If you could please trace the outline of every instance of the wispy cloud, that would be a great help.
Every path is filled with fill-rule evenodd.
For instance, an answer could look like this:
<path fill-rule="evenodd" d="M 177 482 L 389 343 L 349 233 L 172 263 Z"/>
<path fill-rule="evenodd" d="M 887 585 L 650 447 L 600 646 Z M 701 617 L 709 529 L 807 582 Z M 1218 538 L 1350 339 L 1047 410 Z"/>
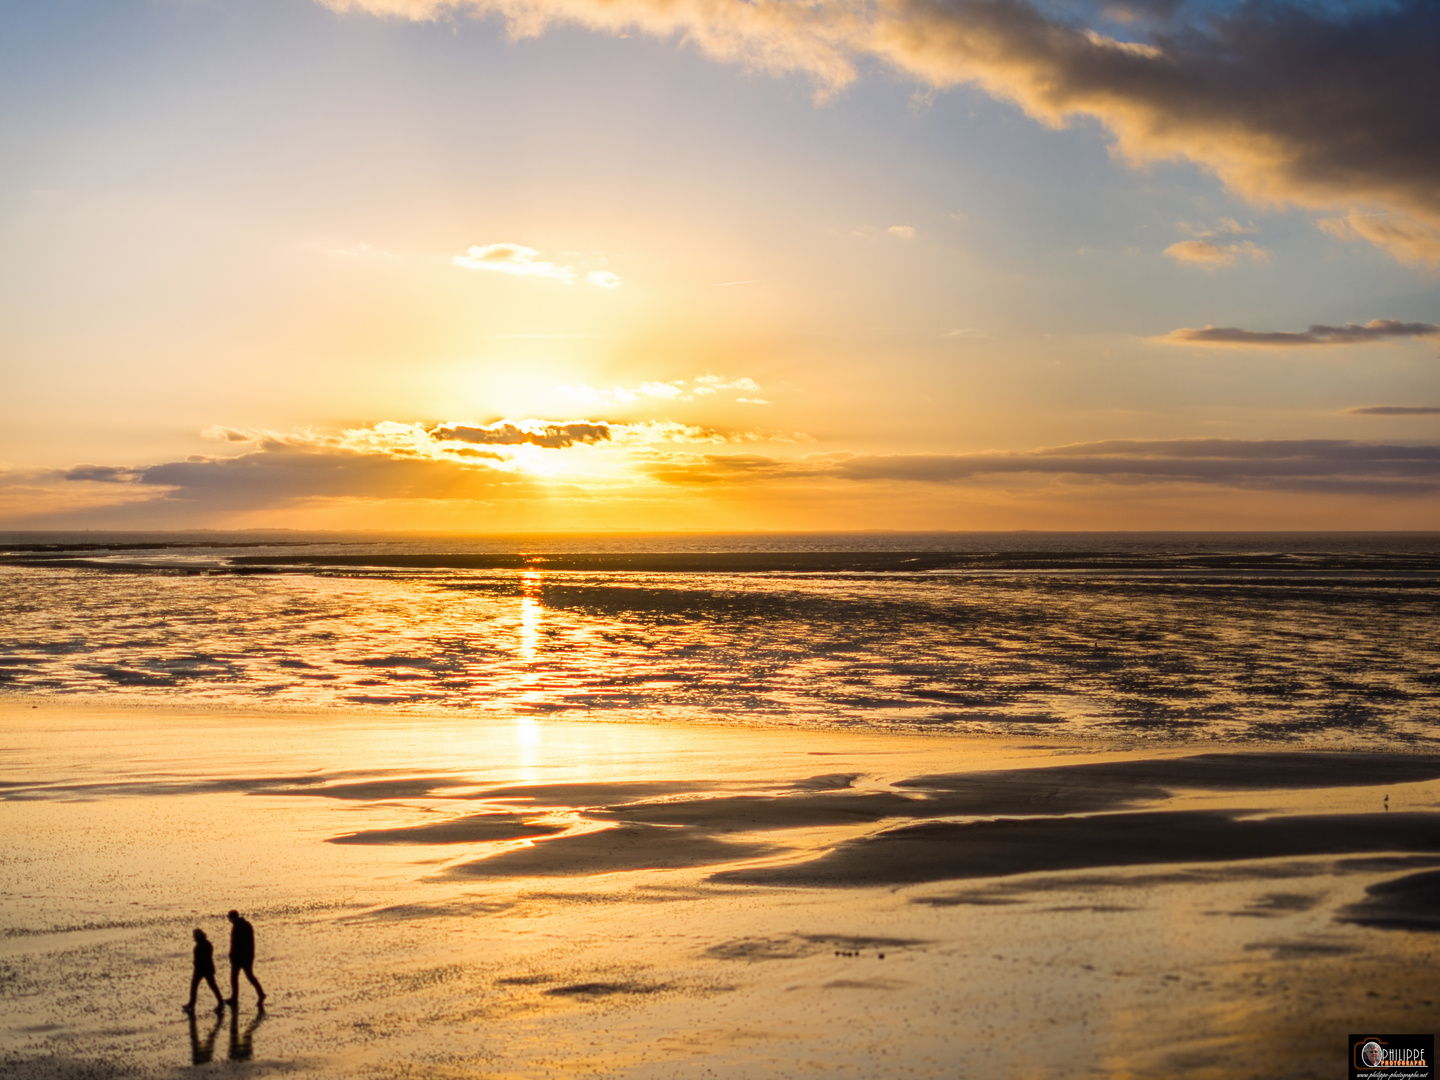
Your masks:
<path fill-rule="evenodd" d="M 555 25 L 577 25 L 614 33 L 644 32 L 663 37 L 681 36 L 716 57 L 777 71 L 805 71 L 828 93 L 854 80 L 860 63 L 874 57 L 933 89 L 969 83 L 1057 127 L 1076 117 L 1093 117 L 1109 130 L 1120 157 L 1135 162 L 1185 158 L 1214 173 L 1235 193 L 1257 205 L 1292 205 L 1332 215 L 1329 227 L 1381 247 L 1402 260 L 1440 262 L 1440 68 L 1433 45 L 1440 37 L 1440 5 L 1428 0 L 1353 5 L 1253 3 L 1221 9 L 1202 4 L 1189 24 L 1175 22 L 1189 8 L 1140 5 L 1152 14 L 1129 24 L 1135 40 L 1119 40 L 1082 23 L 1087 11 L 1098 24 L 1103 5 L 1066 5 L 1063 19 L 1025 0 L 818 0 L 803 4 L 771 0 L 744 3 L 709 0 L 320 0 L 333 8 L 417 19 L 438 18 L 461 10 L 504 17 L 513 36 L 536 35 Z"/>
<path fill-rule="evenodd" d="M 1260 230 L 1252 223 L 1242 225 L 1233 218 L 1221 217 L 1212 225 L 1195 222 L 1178 222 L 1177 227 L 1180 231 L 1195 238 L 1204 239 L 1219 235 L 1238 235 L 1255 234 Z"/>
<path fill-rule="evenodd" d="M 866 224 L 850 230 L 849 235 L 853 237 L 870 239 L 874 240 L 886 237 L 907 241 L 915 239 L 917 231 L 912 225 L 898 224 L 882 228 L 870 224 Z"/>
<path fill-rule="evenodd" d="M 1201 266 L 1205 270 L 1234 265 L 1239 258 L 1244 257 L 1259 262 L 1270 262 L 1273 257 L 1272 253 L 1248 240 L 1220 245 L 1200 238 L 1174 243 L 1165 249 L 1164 253 L 1178 261 Z"/>
<path fill-rule="evenodd" d="M 375 258 L 388 259 L 395 258 L 394 253 L 375 248 L 365 243 L 361 243 L 352 248 L 338 248 L 331 251 L 332 256 L 351 259 L 362 259 Z"/>
<path fill-rule="evenodd" d="M 624 405 L 634 404 L 646 400 L 689 402 L 727 392 L 739 392 L 753 396 L 761 391 L 761 386 L 749 377 L 732 378 L 708 373 L 690 380 L 646 381 L 632 387 L 618 386 L 606 389 L 593 387 L 587 384 L 562 384 L 558 389 L 572 400 L 587 404 L 606 403 Z M 735 402 L 750 404 L 770 404 L 766 400 L 754 397 L 734 397 Z"/>
<path fill-rule="evenodd" d="M 1368 344 L 1398 338 L 1425 338 L 1440 335 L 1440 325 L 1428 323 L 1410 323 L 1386 319 L 1376 319 L 1364 324 L 1349 323 L 1339 326 L 1316 324 L 1303 331 L 1255 331 L 1232 327 L 1179 328 L 1158 339 L 1172 344 L 1244 347 L 1277 347 Z"/>
<path fill-rule="evenodd" d="M 539 259 L 540 252 L 536 249 L 515 243 L 503 242 L 480 246 L 471 246 L 464 254 L 453 256 L 453 263 L 466 269 L 496 272 L 516 276 L 548 278 L 570 284 L 575 281 L 577 273 L 574 267 Z M 584 276 L 589 283 L 608 290 L 620 287 L 622 282 L 619 276 L 608 270 L 592 270 Z"/>
<path fill-rule="evenodd" d="M 512 243 L 496 243 L 482 246 L 471 246 L 464 254 L 453 257 L 454 264 L 468 269 L 498 272 L 516 276 L 531 276 L 557 279 L 568 284 L 574 281 L 575 273 L 573 268 L 537 259 L 539 250 Z"/>
<path fill-rule="evenodd" d="M 1382 213 L 1351 208 L 1344 217 L 1326 218 L 1317 221 L 1320 228 L 1338 239 L 1350 241 L 1363 241 L 1386 250 L 1404 263 L 1440 265 L 1440 224 L 1434 216 L 1412 216 L 1400 213 Z"/>
<path fill-rule="evenodd" d="M 1346 414 L 1355 415 L 1388 416 L 1417 416 L 1440 415 L 1440 406 L 1368 406 L 1366 407 L 1357 407 L 1346 410 Z"/>
<path fill-rule="evenodd" d="M 1222 217 L 1214 225 L 1192 222 L 1178 222 L 1177 227 L 1192 239 L 1171 244 L 1163 253 L 1181 262 L 1199 266 L 1208 270 L 1234 265 L 1241 257 L 1258 262 L 1271 262 L 1274 254 L 1249 240 L 1225 242 L 1215 239 L 1259 232 L 1253 224 L 1243 225 L 1232 218 Z"/>
<path fill-rule="evenodd" d="M 760 392 L 761 386 L 750 377 L 729 378 L 712 374 L 706 374 L 693 380 L 693 395 L 698 396 L 712 395 L 724 391 L 740 391 L 748 393 Z"/>

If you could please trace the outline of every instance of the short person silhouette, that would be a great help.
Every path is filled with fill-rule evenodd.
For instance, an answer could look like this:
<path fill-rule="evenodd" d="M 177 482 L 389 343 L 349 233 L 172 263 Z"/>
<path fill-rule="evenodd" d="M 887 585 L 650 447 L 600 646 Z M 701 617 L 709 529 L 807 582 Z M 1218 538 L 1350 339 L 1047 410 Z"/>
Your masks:
<path fill-rule="evenodd" d="M 238 992 L 239 976 L 242 970 L 257 993 L 257 1004 L 263 1006 L 266 994 L 252 971 L 255 954 L 254 927 L 235 910 L 230 910 L 227 916 L 232 925 L 229 956 L 231 997 L 227 1001 L 233 1007 L 238 1007 Z"/>
<path fill-rule="evenodd" d="M 188 1003 L 182 1007 L 184 1012 L 193 1016 L 195 1008 L 198 988 L 202 980 L 208 984 L 216 999 L 216 1012 L 223 1012 L 224 1002 L 215 980 L 215 969 L 213 955 L 213 946 L 204 932 L 198 928 L 193 931 L 194 944 L 192 973 Z"/>

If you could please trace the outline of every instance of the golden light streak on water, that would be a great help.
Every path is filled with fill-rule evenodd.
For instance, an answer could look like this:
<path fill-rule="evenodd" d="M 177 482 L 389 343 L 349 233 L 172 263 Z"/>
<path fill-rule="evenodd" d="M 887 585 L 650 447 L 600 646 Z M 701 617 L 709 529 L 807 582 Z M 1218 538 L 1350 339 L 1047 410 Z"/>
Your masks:
<path fill-rule="evenodd" d="M 532 707 L 543 703 L 545 692 L 541 684 L 541 673 L 533 665 L 539 652 L 540 633 L 544 617 L 544 608 L 540 597 L 541 574 L 528 571 L 521 574 L 521 590 L 520 655 L 526 666 L 519 672 L 519 690 L 517 701 L 521 708 Z M 516 734 L 518 742 L 525 748 L 530 749 L 538 746 L 541 740 L 541 731 L 538 722 L 523 716 L 517 718 Z"/>
<path fill-rule="evenodd" d="M 541 577 L 540 573 L 526 572 L 521 575 L 522 588 L 520 649 L 522 658 L 529 663 L 536 659 L 543 616 L 543 607 L 539 597 Z M 529 681 L 534 681 L 535 673 L 530 671 L 527 675 Z"/>

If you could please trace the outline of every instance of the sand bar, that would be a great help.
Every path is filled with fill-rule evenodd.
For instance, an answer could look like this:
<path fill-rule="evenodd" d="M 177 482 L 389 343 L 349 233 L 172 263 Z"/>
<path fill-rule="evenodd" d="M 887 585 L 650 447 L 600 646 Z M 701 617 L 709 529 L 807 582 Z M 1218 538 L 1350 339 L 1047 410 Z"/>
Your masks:
<path fill-rule="evenodd" d="M 908 736 L 492 718 L 465 719 L 91 707 L 13 699 L 0 706 L 0 890 L 5 930 L 0 943 L 0 1064 L 21 1077 L 164 1076 L 235 1068 L 311 1076 L 1284 1076 L 1333 1075 L 1348 1031 L 1433 1031 L 1440 1007 L 1434 984 L 1440 840 L 1440 759 L 1435 756 Z M 188 985 L 189 928 L 200 925 L 223 944 L 225 910 L 233 905 L 255 920 L 268 1007 L 189 1023 L 178 1009 Z"/>

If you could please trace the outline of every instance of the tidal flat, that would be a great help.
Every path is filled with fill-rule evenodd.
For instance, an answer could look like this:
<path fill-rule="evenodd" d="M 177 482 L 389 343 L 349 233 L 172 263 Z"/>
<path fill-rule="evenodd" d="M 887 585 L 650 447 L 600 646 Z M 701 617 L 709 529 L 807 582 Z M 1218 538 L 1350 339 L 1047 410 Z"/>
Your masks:
<path fill-rule="evenodd" d="M 1440 1014 L 1440 756 L 1424 753 L 825 731 L 539 719 L 95 705 L 17 696 L 0 704 L 0 1069 L 23 1080 L 256 1074 L 308 1077 L 1256 1077 L 1337 1075 L 1349 1031 L 1433 1031 Z M 184 1016 L 192 927 L 215 940 L 224 986 L 225 912 L 233 907 L 255 923 L 265 1010 L 242 988 L 240 1010 Z"/>

